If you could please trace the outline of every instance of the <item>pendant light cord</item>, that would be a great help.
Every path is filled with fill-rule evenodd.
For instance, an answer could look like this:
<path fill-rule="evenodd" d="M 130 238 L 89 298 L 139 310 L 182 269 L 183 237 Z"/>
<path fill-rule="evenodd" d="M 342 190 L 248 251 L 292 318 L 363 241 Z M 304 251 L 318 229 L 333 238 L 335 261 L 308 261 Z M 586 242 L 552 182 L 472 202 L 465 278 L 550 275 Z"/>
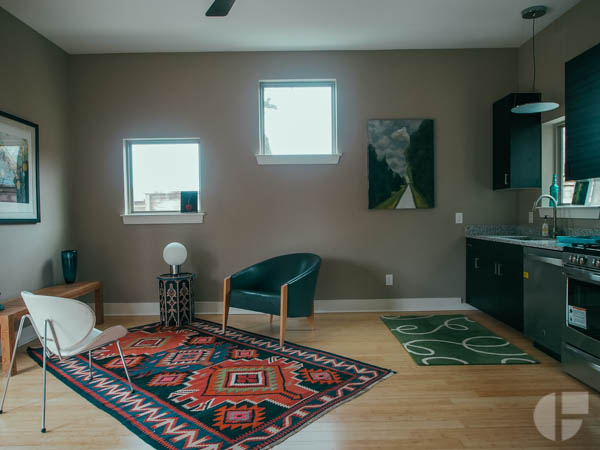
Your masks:
<path fill-rule="evenodd" d="M 533 65 L 533 85 L 532 92 L 535 93 L 536 70 L 536 61 L 535 40 L 535 18 L 533 18 L 532 23 L 532 43 Z"/>

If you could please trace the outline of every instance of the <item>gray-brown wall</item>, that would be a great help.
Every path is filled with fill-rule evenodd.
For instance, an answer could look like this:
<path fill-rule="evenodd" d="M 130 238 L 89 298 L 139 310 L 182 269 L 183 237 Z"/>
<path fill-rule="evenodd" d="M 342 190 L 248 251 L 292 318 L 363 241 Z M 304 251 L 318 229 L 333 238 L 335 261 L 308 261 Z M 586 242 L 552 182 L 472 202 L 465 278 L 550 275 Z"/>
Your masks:
<path fill-rule="evenodd" d="M 0 71 L 0 110 L 39 124 L 39 152 L 41 224 L 0 225 L 0 299 L 4 300 L 15 296 L 23 289 L 31 290 L 61 281 L 60 252 L 69 243 L 68 236 L 67 190 L 68 186 L 67 75 L 68 55 L 12 16 L 0 8 L 0 59 L 2 67 Z"/>
<path fill-rule="evenodd" d="M 171 240 L 185 243 L 190 255 L 184 269 L 198 273 L 197 300 L 218 301 L 223 277 L 259 260 L 287 252 L 312 251 L 324 257 L 316 298 L 333 299 L 419 297 L 455 297 L 464 295 L 464 242 L 462 225 L 454 225 L 454 212 L 463 211 L 466 223 L 514 223 L 517 218 L 517 193 L 491 191 L 491 102 L 516 89 L 517 49 L 475 50 L 350 52 L 93 55 L 71 57 L 69 80 L 71 104 L 71 140 L 73 151 L 73 208 L 72 221 L 82 277 L 105 280 L 107 302 L 154 301 L 158 295 L 155 276 L 168 269 L 162 260 L 162 247 Z M 343 155 L 338 165 L 304 166 L 258 166 L 254 156 L 258 148 L 258 80 L 290 78 L 336 78 L 338 83 L 339 147 Z M 124 225 L 120 216 L 123 208 L 122 140 L 128 137 L 200 137 L 203 147 L 202 207 L 206 212 L 204 225 Z M 436 156 L 436 208 L 431 210 L 373 211 L 367 210 L 367 153 L 366 122 L 372 118 L 435 118 Z M 395 274 L 394 287 L 383 286 L 386 272 Z"/>
<path fill-rule="evenodd" d="M 519 49 L 481 50 L 354 52 L 102 55 L 70 57 L 1 9 L 0 30 L 2 61 L 10 61 L 12 70 L 0 72 L 0 108 L 40 124 L 42 223 L 37 225 L 0 225 L 0 288 L 4 298 L 60 280 L 59 251 L 71 244 L 80 250 L 80 278 L 105 280 L 107 302 L 152 301 L 156 296 L 155 275 L 165 270 L 161 255 L 162 246 L 175 239 L 184 243 L 191 253 L 186 268 L 199 274 L 197 287 L 198 300 L 217 300 L 223 276 L 260 259 L 290 251 L 314 251 L 324 258 L 317 296 L 321 299 L 356 298 L 464 296 L 464 243 L 461 226 L 454 225 L 454 211 L 465 212 L 465 223 L 523 223 L 535 192 L 491 192 L 491 102 L 517 88 L 529 84 L 529 43 Z M 258 166 L 253 156 L 258 146 L 258 80 L 282 78 L 334 78 L 338 79 L 340 164 L 335 166 Z M 160 137 L 199 136 L 203 143 L 202 208 L 207 212 L 204 225 L 123 225 L 120 215 L 123 205 L 122 139 L 128 137 Z M 411 118 L 435 118 L 436 146 L 436 209 L 419 211 L 367 211 L 366 121 L 370 118 Z M 547 98 L 564 103 L 562 63 L 600 40 L 593 18 L 598 17 L 600 2 L 585 0 L 538 35 L 538 86 Z M 395 287 L 384 287 L 384 273 L 395 273 Z"/>
<path fill-rule="evenodd" d="M 600 0 L 583 0 L 551 24 L 541 32 L 536 35 L 536 64 L 537 68 L 536 89 L 542 93 L 544 100 L 560 103 L 560 108 L 542 115 L 543 122 L 564 116 L 565 112 L 564 95 L 564 63 L 600 42 Z M 520 89 L 529 91 L 531 87 L 533 70 L 532 63 L 532 43 L 531 39 L 518 50 L 518 69 Z M 533 203 L 540 193 L 539 189 L 522 190 L 519 196 L 519 214 L 518 219 L 521 224 L 526 224 L 528 220 L 528 213 L 531 209 Z M 576 225 L 589 228 L 594 228 L 598 226 L 598 221 L 590 220 L 569 221 L 571 225 Z M 551 183 L 551 179 L 545 179 L 541 181 L 547 188 Z"/>

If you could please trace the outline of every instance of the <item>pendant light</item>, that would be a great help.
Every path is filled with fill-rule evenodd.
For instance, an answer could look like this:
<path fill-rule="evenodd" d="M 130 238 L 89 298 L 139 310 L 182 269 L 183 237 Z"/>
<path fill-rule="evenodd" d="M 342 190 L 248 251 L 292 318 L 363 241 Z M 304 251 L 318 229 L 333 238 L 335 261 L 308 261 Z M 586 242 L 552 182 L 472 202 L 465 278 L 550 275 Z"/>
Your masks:
<path fill-rule="evenodd" d="M 540 6 L 533 6 L 525 9 L 520 13 L 523 19 L 532 21 L 532 47 L 533 69 L 533 85 L 532 92 L 535 92 L 536 70 L 535 38 L 535 20 L 545 15 L 548 7 L 539 5 Z M 534 102 L 517 105 L 511 109 L 511 112 L 517 114 L 532 114 L 550 111 L 558 108 L 560 104 L 553 102 L 544 102 L 540 101 L 538 102 Z"/>

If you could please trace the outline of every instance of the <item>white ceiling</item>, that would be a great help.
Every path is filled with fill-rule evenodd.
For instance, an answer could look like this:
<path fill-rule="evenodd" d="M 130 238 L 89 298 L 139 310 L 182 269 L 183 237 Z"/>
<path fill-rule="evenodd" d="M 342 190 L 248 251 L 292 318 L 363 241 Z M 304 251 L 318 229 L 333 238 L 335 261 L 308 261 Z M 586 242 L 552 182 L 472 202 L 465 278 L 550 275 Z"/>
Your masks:
<path fill-rule="evenodd" d="M 517 47 L 530 36 L 531 26 L 520 18 L 520 10 L 540 2 L 550 8 L 549 13 L 538 21 L 541 30 L 580 0 L 237 0 L 227 18 L 206 18 L 205 13 L 213 0 L 0 0 L 0 6 L 8 11 L 71 54 L 94 53 L 155 52 L 310 50 L 347 50 Z"/>

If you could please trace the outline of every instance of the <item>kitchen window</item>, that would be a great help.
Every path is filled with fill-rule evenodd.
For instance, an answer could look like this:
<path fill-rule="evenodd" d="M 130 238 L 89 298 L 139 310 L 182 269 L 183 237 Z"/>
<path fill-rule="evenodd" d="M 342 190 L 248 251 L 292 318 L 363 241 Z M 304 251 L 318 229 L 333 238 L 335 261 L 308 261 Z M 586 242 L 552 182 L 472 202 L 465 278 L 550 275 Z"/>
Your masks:
<path fill-rule="evenodd" d="M 564 122 L 556 126 L 556 131 L 555 138 L 558 144 L 557 146 L 560 156 L 560 170 L 561 168 L 560 178 L 561 184 L 559 188 L 559 195 L 560 199 L 559 203 L 563 205 L 570 205 L 572 201 L 576 181 L 566 181 L 565 172 L 566 130 Z"/>
<path fill-rule="evenodd" d="M 126 139 L 124 143 L 125 209 L 122 220 L 127 224 L 154 223 L 193 223 L 202 222 L 202 215 L 200 205 L 200 143 L 198 139 Z"/>
<path fill-rule="evenodd" d="M 567 146 L 565 122 L 557 124 L 555 137 L 560 159 L 560 178 L 559 195 L 560 199 L 559 203 L 562 205 L 587 206 L 600 206 L 600 178 L 596 178 L 576 181 L 566 179 L 565 172 L 566 150 Z"/>
<path fill-rule="evenodd" d="M 259 82 L 260 102 L 260 150 L 257 158 L 258 164 L 336 164 L 340 157 L 337 148 L 336 80 L 289 80 L 287 81 L 263 81 Z"/>

